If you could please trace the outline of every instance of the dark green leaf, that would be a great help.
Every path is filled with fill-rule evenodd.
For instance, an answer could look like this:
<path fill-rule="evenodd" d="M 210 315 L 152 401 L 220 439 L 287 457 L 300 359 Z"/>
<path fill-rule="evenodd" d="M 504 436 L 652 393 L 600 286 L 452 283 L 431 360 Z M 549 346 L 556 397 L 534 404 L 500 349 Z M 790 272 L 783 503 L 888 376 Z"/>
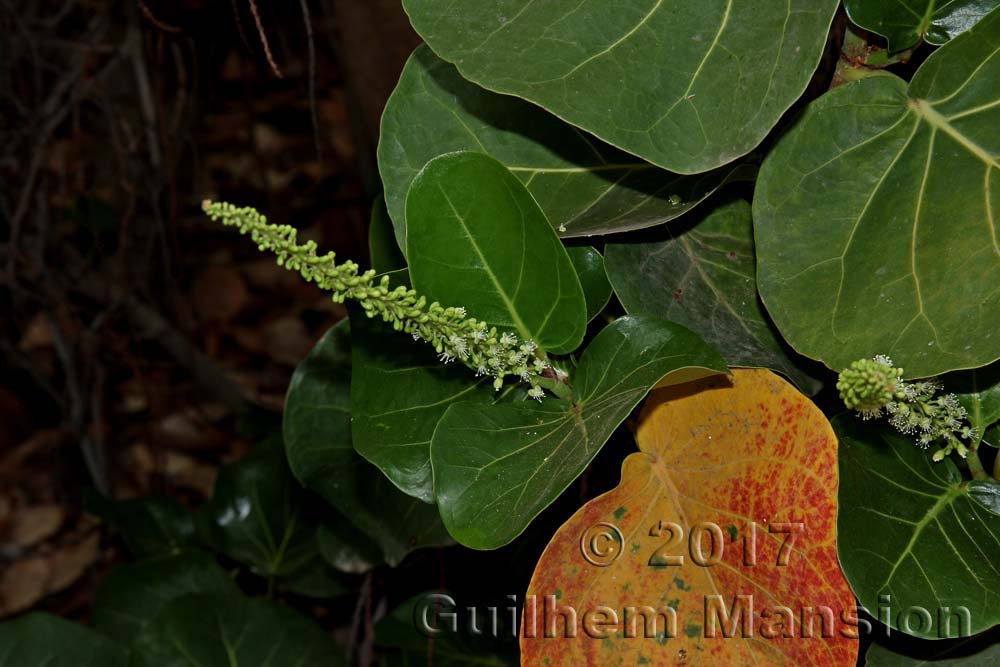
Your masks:
<path fill-rule="evenodd" d="M 804 90 L 824 51 L 828 30 L 839 3 L 833 0 L 790 0 L 786 2 L 761 2 L 757 0 L 625 0 L 582 3 L 578 0 L 513 0 L 485 5 L 481 0 L 404 0 L 404 5 L 418 33 L 438 55 L 455 64 L 464 77 L 488 89 L 522 97 L 606 141 L 662 167 L 678 173 L 699 173 L 726 164 L 755 148 Z"/>
<path fill-rule="evenodd" d="M 306 486 L 321 495 L 363 533 L 379 545 L 386 561 L 391 565 L 398 564 L 408 552 L 419 547 L 443 544 L 449 541 L 435 507 L 402 493 L 378 469 L 355 452 L 351 442 L 351 345 L 349 324 L 346 320 L 331 328 L 296 370 L 290 385 L 285 407 L 284 430 L 287 457 L 295 476 Z"/>
<path fill-rule="evenodd" d="M 370 219 L 369 234 L 369 248 L 372 268 L 379 273 L 384 273 L 401 269 L 407 264 L 400 249 L 402 244 L 397 244 L 393 229 L 393 224 L 388 213 L 384 197 L 378 196 L 373 206 Z"/>
<path fill-rule="evenodd" d="M 197 593 L 215 593 L 227 595 L 239 595 L 239 589 L 225 571 L 220 568 L 213 558 L 200 551 L 187 551 L 117 566 L 102 582 L 95 595 L 92 622 L 96 630 L 120 643 L 127 644 L 144 629 L 169 601 L 186 594 Z"/>
<path fill-rule="evenodd" d="M 274 665 L 294 665 L 298 667 L 335 667 L 346 664 L 342 652 L 329 635 L 309 619 L 281 606 L 240 596 L 190 595 L 172 600 L 135 641 L 132 667 L 262 667 Z"/>
<path fill-rule="evenodd" d="M 326 521 L 322 523 L 317 534 L 317 543 L 321 554 L 326 561 L 337 570 L 347 573 L 356 574 L 365 572 L 375 567 L 383 562 L 380 548 L 338 512 L 335 516 L 336 520 Z"/>
<path fill-rule="evenodd" d="M 722 358 L 693 333 L 678 325 L 647 316 L 621 318 L 597 335 L 584 353 L 573 380 L 574 402 L 549 397 L 539 403 L 527 402 L 489 406 L 459 403 L 449 407 L 433 436 L 431 451 L 436 495 L 444 522 L 452 536 L 464 545 L 479 549 L 494 549 L 511 541 L 583 471 L 614 431 L 652 387 L 666 377 L 675 383 L 726 370 Z"/>
<path fill-rule="evenodd" d="M 469 628 L 464 622 L 462 610 L 451 596 L 427 591 L 406 601 L 375 625 L 375 644 L 384 649 L 398 649 L 397 652 L 387 651 L 385 666 L 392 667 L 428 664 L 428 656 L 432 656 L 435 667 L 466 667 L 472 665 L 487 667 L 511 667 L 519 664 L 515 634 L 517 627 L 510 628 L 510 613 L 501 606 L 497 618 L 497 628 L 509 641 L 505 643 L 492 636 L 492 616 L 484 614 L 477 618 L 477 627 L 484 636 L 469 636 Z M 421 632 L 420 627 L 430 628 L 433 638 Z M 455 618 L 455 625 L 451 626 L 451 618 Z"/>
<path fill-rule="evenodd" d="M 580 280 L 585 297 L 587 312 L 587 320 L 590 321 L 600 313 L 609 301 L 612 293 L 612 288 L 605 270 L 605 263 L 604 258 L 596 249 L 587 246 L 567 247 L 567 252 Z"/>
<path fill-rule="evenodd" d="M 512 330 L 549 353 L 570 353 L 581 343 L 586 325 L 586 306 L 580 282 L 562 244 L 529 192 L 502 164 L 487 155 L 476 153 L 451 153 L 431 160 L 413 181 L 406 199 L 407 254 L 412 285 L 419 293 L 446 306 L 467 307 L 471 316 L 502 329 Z"/>
<path fill-rule="evenodd" d="M 126 667 L 128 655 L 126 651 L 109 640 L 86 627 L 45 613 L 33 613 L 11 621 L 0 623 L 0 667 Z"/>
<path fill-rule="evenodd" d="M 755 262 L 750 205 L 738 199 L 711 211 L 691 227 L 674 231 L 665 228 L 658 241 L 608 244 L 605 251 L 608 275 L 622 304 L 630 314 L 646 313 L 668 319 L 690 328 L 719 350 L 730 365 L 769 368 L 785 374 L 807 394 L 815 394 L 821 384 L 797 367 L 794 359 L 775 330 L 758 298 L 755 279 Z"/>
<path fill-rule="evenodd" d="M 1000 5 L 998 0 L 878 0 L 845 0 L 845 7 L 851 20 L 861 27 L 886 37 L 890 52 L 897 52 L 917 45 L 921 38 L 932 44 L 941 45 L 974 26 L 981 18 Z"/>
<path fill-rule="evenodd" d="M 913 378 L 986 365 L 1000 357 L 1000 289 L 1000 245 L 996 214 L 1000 209 L 1000 188 L 994 184 L 1000 151 L 1000 96 L 995 78 L 1000 61 L 1000 11 L 995 11 L 973 28 L 942 47 L 924 62 L 909 85 L 889 74 L 838 87 L 809 105 L 804 114 L 765 160 L 755 194 L 754 213 L 760 294 L 779 330 L 795 349 L 838 370 L 857 359 L 886 353 Z"/>
<path fill-rule="evenodd" d="M 383 323 L 370 319 L 361 310 L 353 310 L 350 324 L 355 335 L 352 353 L 351 403 L 354 407 L 351 432 L 355 449 L 379 468 L 403 492 L 429 503 L 434 502 L 432 474 L 429 454 L 431 437 L 438 422 L 449 405 L 458 401 L 491 402 L 495 395 L 491 378 L 475 378 L 473 372 L 462 364 L 445 365 L 436 359 L 434 349 L 425 343 L 414 341 Z"/>
<path fill-rule="evenodd" d="M 120 532 L 127 546 L 133 555 L 140 558 L 170 553 L 197 544 L 194 518 L 191 512 L 173 497 L 150 497 L 116 501 L 109 499 L 95 491 L 88 491 L 84 498 L 84 505 L 87 511 L 99 517 Z"/>
<path fill-rule="evenodd" d="M 865 667 L 994 667 L 1000 663 L 1000 633 L 994 631 L 968 638 L 940 641 L 916 640 L 905 636 L 905 641 L 896 641 L 889 645 L 875 644 L 867 651 Z"/>
<path fill-rule="evenodd" d="M 224 466 L 219 472 L 213 496 L 204 508 L 199 518 L 208 542 L 221 552 L 250 568 L 259 575 L 274 580 L 282 587 L 302 594 L 327 597 L 343 592 L 343 584 L 321 556 L 316 540 L 317 524 L 315 519 L 306 512 L 307 499 L 288 468 L 280 438 L 273 438 L 257 445 L 238 462 Z"/>
<path fill-rule="evenodd" d="M 984 503 L 1000 489 L 995 481 L 966 483 L 950 458 L 934 464 L 928 452 L 917 447 L 913 438 L 844 414 L 833 421 L 839 440 L 840 479 L 838 521 L 838 550 L 843 570 L 861 604 L 874 616 L 897 630 L 932 640 L 978 633 L 1000 622 L 1000 517 Z M 906 613 L 912 606 L 924 609 L 931 621 L 920 618 L 923 612 Z"/>
<path fill-rule="evenodd" d="M 566 237 L 613 233 L 662 224 L 685 213 L 728 180 L 752 178 L 756 170 L 748 166 L 722 168 L 697 177 L 674 175 L 606 144 L 521 99 L 493 93 L 463 79 L 454 66 L 439 59 L 428 47 L 420 46 L 409 59 L 383 114 L 378 158 L 389 208 L 400 246 L 405 246 L 405 196 L 413 178 L 428 161 L 442 154 L 457 151 L 477 151 L 487 153 L 508 167 L 526 186 L 560 236 Z"/>

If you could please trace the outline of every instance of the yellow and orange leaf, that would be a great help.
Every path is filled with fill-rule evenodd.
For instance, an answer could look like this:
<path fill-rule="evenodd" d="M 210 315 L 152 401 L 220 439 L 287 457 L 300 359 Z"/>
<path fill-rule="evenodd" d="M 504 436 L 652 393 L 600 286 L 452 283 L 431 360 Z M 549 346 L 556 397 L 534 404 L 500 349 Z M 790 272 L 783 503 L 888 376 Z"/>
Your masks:
<path fill-rule="evenodd" d="M 731 376 L 718 376 L 653 392 L 642 413 L 637 434 L 640 452 L 625 459 L 620 486 L 586 504 L 556 533 L 538 563 L 528 591 L 521 628 L 522 665 L 533 667 L 635 666 L 736 667 L 835 667 L 855 665 L 858 651 L 858 620 L 854 597 L 840 568 L 836 552 L 837 441 L 824 415 L 786 381 L 767 370 L 734 370 Z"/>

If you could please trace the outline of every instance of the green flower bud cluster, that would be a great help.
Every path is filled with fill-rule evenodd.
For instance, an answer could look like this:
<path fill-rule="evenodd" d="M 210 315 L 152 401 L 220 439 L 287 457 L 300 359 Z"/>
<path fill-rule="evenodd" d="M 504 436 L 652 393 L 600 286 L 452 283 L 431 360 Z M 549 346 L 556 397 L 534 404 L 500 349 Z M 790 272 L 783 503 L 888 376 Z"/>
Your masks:
<path fill-rule="evenodd" d="M 872 359 L 864 359 L 853 362 L 850 367 L 840 373 L 837 384 L 840 395 L 846 406 L 850 409 L 858 411 L 867 419 L 880 416 L 884 407 L 890 402 L 906 398 L 903 390 L 902 369 L 894 368 L 891 361 L 881 354 Z"/>
<path fill-rule="evenodd" d="M 849 409 L 859 411 L 865 420 L 887 415 L 891 425 L 904 434 L 914 436 L 918 445 L 925 449 L 933 445 L 938 446 L 932 458 L 938 462 L 954 451 L 965 459 L 970 449 L 963 441 L 974 441 L 977 436 L 976 430 L 966 423 L 967 414 L 954 394 L 935 396 L 941 387 L 934 381 L 907 382 L 902 379 L 903 369 L 895 368 L 891 360 L 882 354 L 871 359 L 854 361 L 849 368 L 840 373 L 837 385 L 841 398 Z"/>
<path fill-rule="evenodd" d="M 530 341 L 521 341 L 511 332 L 501 332 L 485 323 L 469 317 L 463 307 L 443 307 L 437 302 L 428 303 L 425 297 L 404 286 L 390 287 L 390 277 L 384 276 L 376 282 L 376 271 L 370 270 L 360 273 L 357 263 L 347 261 L 338 265 L 332 252 L 317 256 L 317 244 L 310 240 L 301 245 L 296 242 L 297 232 L 292 226 L 267 223 L 267 218 L 251 207 L 237 207 L 231 204 L 205 201 L 202 208 L 212 220 L 238 228 L 242 234 L 249 234 L 260 250 L 274 252 L 279 265 L 299 273 L 307 281 L 316 283 L 320 288 L 331 292 L 334 302 L 357 301 L 369 317 L 379 317 L 398 331 L 409 333 L 416 340 L 423 340 L 434 348 L 442 362 L 449 363 L 458 360 L 476 371 L 476 376 L 492 376 L 495 390 L 500 390 L 508 376 L 530 385 L 528 396 L 540 400 L 545 394 L 539 383 L 543 376 L 554 373 L 544 354 Z"/>

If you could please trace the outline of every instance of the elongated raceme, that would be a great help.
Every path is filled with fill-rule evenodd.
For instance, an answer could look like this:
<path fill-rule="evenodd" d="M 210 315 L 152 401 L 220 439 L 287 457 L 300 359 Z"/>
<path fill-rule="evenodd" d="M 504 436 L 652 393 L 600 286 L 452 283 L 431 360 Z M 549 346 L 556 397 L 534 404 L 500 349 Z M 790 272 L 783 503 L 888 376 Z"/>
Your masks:
<path fill-rule="evenodd" d="M 358 302 L 369 317 L 379 317 L 395 329 L 432 345 L 443 363 L 459 361 L 476 371 L 476 376 L 493 376 L 495 389 L 501 389 L 506 378 L 513 376 L 516 381 L 530 384 L 529 395 L 539 400 L 545 395 L 538 382 L 551 370 L 544 354 L 530 341 L 520 341 L 512 332 L 500 332 L 484 322 L 468 317 L 464 307 L 445 307 L 436 302 L 429 303 L 413 289 L 403 286 L 391 287 L 389 275 L 377 278 L 374 269 L 359 273 L 359 265 L 349 260 L 337 264 L 334 252 L 318 255 L 315 241 L 297 242 L 297 232 L 292 226 L 272 224 L 253 207 L 237 207 L 228 203 L 204 201 L 203 209 L 211 219 L 239 229 L 241 233 L 249 235 L 261 251 L 274 253 L 279 265 L 297 272 L 305 279 L 332 293 L 332 299 L 339 303 L 349 300 Z"/>

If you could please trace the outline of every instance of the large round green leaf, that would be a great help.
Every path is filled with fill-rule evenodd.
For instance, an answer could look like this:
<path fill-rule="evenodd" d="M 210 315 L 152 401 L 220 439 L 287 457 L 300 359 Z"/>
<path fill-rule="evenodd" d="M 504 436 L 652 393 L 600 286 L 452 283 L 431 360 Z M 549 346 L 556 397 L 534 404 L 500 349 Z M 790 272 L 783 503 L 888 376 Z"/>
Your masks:
<path fill-rule="evenodd" d="M 728 180 L 752 177 L 756 170 L 748 166 L 726 167 L 696 177 L 672 174 L 610 146 L 517 97 L 495 94 L 463 79 L 452 64 L 440 60 L 427 46 L 420 46 L 409 59 L 383 114 L 378 159 L 390 215 L 401 247 L 405 245 L 405 196 L 412 180 L 427 162 L 442 154 L 457 151 L 480 151 L 495 157 L 525 184 L 561 237 L 568 237 L 619 232 L 660 224 L 682 215 Z"/>
<path fill-rule="evenodd" d="M 438 515 L 437 508 L 399 491 L 380 470 L 356 453 L 351 442 L 351 345 L 349 322 L 345 320 L 329 330 L 295 371 L 288 392 L 284 417 L 284 433 L 286 454 L 293 473 L 307 487 L 316 492 L 337 509 L 342 519 L 350 522 L 379 546 L 386 562 L 396 566 L 410 550 L 426 546 L 444 544 L 450 541 Z"/>
<path fill-rule="evenodd" d="M 463 628 L 453 633 L 446 619 L 455 617 L 447 615 L 461 613 L 458 604 L 449 595 L 431 591 L 427 591 L 408 600 L 381 619 L 375 626 L 375 643 L 384 650 L 384 667 L 414 667 L 428 664 L 431 655 L 433 667 L 512 667 L 519 664 L 516 628 L 490 624 L 487 632 L 465 632 Z M 423 633 L 425 627 L 438 631 L 437 636 L 430 637 Z M 501 616 L 499 623 L 510 622 Z"/>
<path fill-rule="evenodd" d="M 622 304 L 630 314 L 648 313 L 676 322 L 690 328 L 719 350 L 730 365 L 769 368 L 785 374 L 806 393 L 813 394 L 820 389 L 820 383 L 798 368 L 792 355 L 776 331 L 759 300 L 756 287 L 752 224 L 749 203 L 737 199 L 699 217 L 695 224 L 678 230 L 664 228 L 655 238 L 640 242 L 609 243 L 606 247 L 607 273 Z"/>
<path fill-rule="evenodd" d="M 213 593 L 239 596 L 240 591 L 232 579 L 216 562 L 214 558 L 200 551 L 184 551 L 177 553 L 121 565 L 114 568 L 102 582 L 95 595 L 92 620 L 95 629 L 117 641 L 127 644 L 144 629 L 169 601 L 186 594 L 199 593 Z"/>
<path fill-rule="evenodd" d="M 1000 622 L 1000 483 L 991 480 L 965 482 L 951 458 L 934 464 L 928 452 L 917 447 L 913 438 L 847 414 L 833 420 L 839 440 L 840 479 L 838 521 L 838 550 L 843 570 L 861 604 L 877 619 L 911 635 L 932 639 L 962 636 L 983 631 Z"/>
<path fill-rule="evenodd" d="M 726 370 L 722 358 L 692 332 L 678 325 L 648 316 L 620 318 L 597 335 L 585 351 L 573 379 L 574 401 L 547 398 L 539 403 L 531 401 L 488 406 L 462 403 L 451 405 L 434 432 L 431 449 L 436 496 L 445 525 L 456 540 L 475 549 L 494 549 L 510 542 L 583 471 L 619 425 L 652 387 L 665 378 L 677 383 Z"/>
<path fill-rule="evenodd" d="M 858 358 L 887 353 L 911 378 L 985 365 L 1000 357 L 1000 251 L 998 166 L 1000 113 L 1000 11 L 996 11 L 932 55 L 918 71 L 908 89 L 902 80 L 886 74 L 838 87 L 812 104 L 764 162 L 753 202 L 760 294 L 781 333 L 800 352 L 839 370 Z"/>
<path fill-rule="evenodd" d="M 387 210 L 386 202 L 383 196 L 379 196 L 374 203 L 371 211 L 368 236 L 371 267 L 379 273 L 385 273 L 405 268 L 405 260 L 400 249 L 402 244 L 397 242 L 394 231 L 394 227 Z"/>
<path fill-rule="evenodd" d="M 567 252 L 580 280 L 584 292 L 587 310 L 587 318 L 588 322 L 598 315 L 609 302 L 612 294 L 612 288 L 607 275 L 604 258 L 598 250 L 589 246 L 567 247 Z"/>
<path fill-rule="evenodd" d="M 36 612 L 11 621 L 0 623 L 0 667 L 124 667 L 128 662 L 128 655 L 125 649 L 86 627 L 49 614 Z"/>
<path fill-rule="evenodd" d="M 154 496 L 121 500 L 113 500 L 92 489 L 84 492 L 84 508 L 90 513 L 101 518 L 121 533 L 122 538 L 133 555 L 140 558 L 172 553 L 181 549 L 193 546 L 197 544 L 194 514 L 175 498 L 164 496 Z"/>
<path fill-rule="evenodd" d="M 322 502 L 305 494 L 289 469 L 280 437 L 272 438 L 258 444 L 241 459 L 222 468 L 219 472 L 213 495 L 199 516 L 199 524 L 208 543 L 231 558 L 246 565 L 257 574 L 273 581 L 283 588 L 302 594 L 329 598 L 344 591 L 344 586 L 338 575 L 321 556 L 316 538 Z"/>
<path fill-rule="evenodd" d="M 941 45 L 975 25 L 981 18 L 1000 5 L 1000 0 L 844 0 L 845 7 L 851 20 L 858 25 L 887 38 L 890 51 L 897 52 L 914 46 L 922 39 L 932 44 Z"/>
<path fill-rule="evenodd" d="M 180 597 L 170 602 L 134 641 L 131 667 L 190 667 L 194 666 L 263 667 L 274 665 L 295 665 L 299 667 L 336 667 L 346 664 L 342 652 L 330 636 L 310 619 L 278 604 L 236 596 L 194 594 Z"/>
<path fill-rule="evenodd" d="M 587 322 L 585 299 L 578 276 L 561 242 L 527 189 L 500 162 L 484 154 L 461 152 L 441 156 L 429 162 L 412 182 L 406 201 L 407 235 L 407 255 L 413 287 L 421 294 L 446 306 L 465 307 L 471 316 L 504 330 L 511 330 L 550 353 L 570 353 L 581 343 Z"/>
<path fill-rule="evenodd" d="M 449 406 L 457 401 L 491 402 L 495 395 L 491 378 L 476 378 L 471 370 L 463 364 L 445 365 L 436 359 L 434 349 L 423 341 L 417 342 L 380 321 L 366 317 L 362 310 L 352 310 L 351 325 L 355 335 L 352 347 L 353 372 L 351 382 L 351 400 L 353 407 L 351 433 L 356 451 L 377 466 L 403 492 L 428 503 L 434 503 L 430 450 L 431 437 L 438 422 Z"/>
<path fill-rule="evenodd" d="M 805 89 L 823 53 L 831 20 L 839 3 L 835 0 L 789 0 L 783 3 L 754 0 L 544 0 L 510 0 L 489 4 L 479 0 L 403 0 L 415 29 L 438 55 L 455 64 L 464 77 L 488 89 L 522 97 L 610 143 L 675 173 L 699 173 L 721 166 L 752 150 Z"/>
<path fill-rule="evenodd" d="M 1000 663 L 1000 633 L 994 631 L 989 633 L 961 639 L 940 641 L 914 640 L 908 637 L 892 646 L 877 644 L 871 646 L 866 655 L 865 667 L 994 667 Z"/>

